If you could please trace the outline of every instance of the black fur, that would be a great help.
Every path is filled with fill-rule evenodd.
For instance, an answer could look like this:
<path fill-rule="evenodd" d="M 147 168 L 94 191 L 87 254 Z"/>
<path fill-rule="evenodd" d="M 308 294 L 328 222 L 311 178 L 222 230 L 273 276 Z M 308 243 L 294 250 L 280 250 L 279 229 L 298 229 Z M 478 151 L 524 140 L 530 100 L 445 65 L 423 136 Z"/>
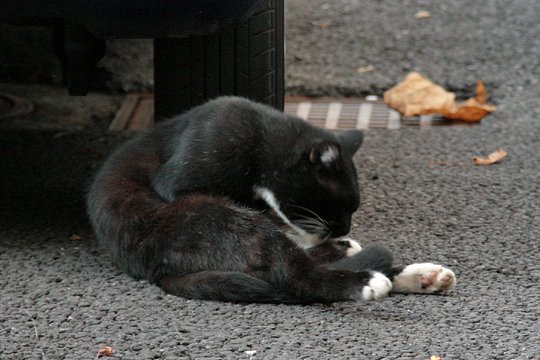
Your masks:
<path fill-rule="evenodd" d="M 349 232 L 352 214 L 359 206 L 359 196 L 352 157 L 362 142 L 362 134 L 357 131 L 333 133 L 314 127 L 299 119 L 241 98 L 223 97 L 195 108 L 129 141 L 110 156 L 96 176 L 88 195 L 88 213 L 99 241 L 110 253 L 115 264 L 134 278 L 144 278 L 156 283 L 169 293 L 189 298 L 243 302 L 269 302 L 300 303 L 341 301 L 360 298 L 362 289 L 372 276 L 368 270 L 390 271 L 392 257 L 386 250 L 375 248 L 362 251 L 351 258 L 342 259 L 345 252 L 311 250 L 313 257 L 284 233 L 292 231 L 253 191 L 257 187 L 269 189 L 275 194 L 285 215 L 291 219 L 304 219 L 303 226 L 312 231 L 305 223 L 305 217 L 316 217 L 324 228 L 320 236 L 331 237 L 342 236 Z M 320 248 L 332 246 L 329 242 L 322 244 Z M 333 156 L 325 156 L 331 148 Z"/>

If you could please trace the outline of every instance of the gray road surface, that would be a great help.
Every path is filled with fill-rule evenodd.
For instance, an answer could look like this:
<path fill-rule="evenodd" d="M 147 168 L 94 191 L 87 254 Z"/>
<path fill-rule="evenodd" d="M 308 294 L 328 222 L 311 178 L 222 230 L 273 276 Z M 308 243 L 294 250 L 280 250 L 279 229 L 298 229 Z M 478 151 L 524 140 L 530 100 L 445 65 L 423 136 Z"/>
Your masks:
<path fill-rule="evenodd" d="M 540 3 L 534 0 L 501 1 L 353 1 L 289 0 L 287 18 L 288 84 L 290 93 L 337 95 L 379 94 L 413 68 L 463 95 L 470 93 L 477 77 L 484 79 L 499 109 L 479 126 L 428 129 L 370 130 L 357 160 L 363 205 L 355 216 L 352 236 L 366 244 L 379 241 L 395 251 L 398 262 L 434 261 L 449 265 L 458 275 L 458 287 L 447 296 L 393 295 L 379 302 L 305 306 L 244 305 L 186 300 L 164 294 L 160 289 L 143 281 L 137 282 L 112 267 L 107 255 L 96 246 L 85 216 L 82 198 L 88 179 L 99 163 L 123 138 L 96 131 L 0 131 L 0 359 L 94 359 L 98 348 L 111 346 L 117 359 L 429 359 L 432 354 L 445 359 L 540 359 L 540 90 Z M 502 146 L 510 155 L 499 164 L 487 167 L 436 165 L 432 162 L 468 162 L 471 157 L 488 153 Z M 421 20 L 414 18 L 418 10 L 430 10 L 432 17 Z M 373 65 L 372 72 L 357 74 L 356 68 Z M 76 233 L 81 239 L 69 239 Z"/>

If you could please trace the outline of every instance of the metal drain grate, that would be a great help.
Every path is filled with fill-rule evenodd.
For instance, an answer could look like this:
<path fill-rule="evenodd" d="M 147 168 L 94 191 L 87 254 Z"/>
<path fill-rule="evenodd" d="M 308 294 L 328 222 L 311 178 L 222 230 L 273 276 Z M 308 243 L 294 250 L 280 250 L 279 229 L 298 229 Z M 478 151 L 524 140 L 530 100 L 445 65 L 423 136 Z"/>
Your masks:
<path fill-rule="evenodd" d="M 285 103 L 285 111 L 290 114 L 296 115 L 316 126 L 332 129 L 368 129 L 375 128 L 398 129 L 405 126 L 411 126 L 424 128 L 434 126 L 457 126 L 470 125 L 470 123 L 452 121 L 435 115 L 412 117 L 401 117 L 399 113 L 389 108 L 381 100 L 372 99 L 347 98 L 343 99 L 295 97 L 287 97 Z M 125 129 L 140 130 L 152 127 L 154 123 L 154 113 L 153 109 L 154 101 L 152 94 L 129 94 L 124 101 L 109 128 L 111 130 L 121 130 Z"/>
<path fill-rule="evenodd" d="M 366 129 L 375 128 L 398 129 L 404 126 L 426 127 L 437 126 L 453 126 L 458 125 L 462 126 L 469 123 L 457 122 L 443 118 L 437 115 L 429 115 L 414 117 L 403 117 L 396 111 L 387 107 L 385 103 L 377 99 L 370 100 L 355 98 L 335 99 L 327 98 L 287 97 L 285 104 L 285 112 L 296 115 L 316 126 L 332 129 Z"/>

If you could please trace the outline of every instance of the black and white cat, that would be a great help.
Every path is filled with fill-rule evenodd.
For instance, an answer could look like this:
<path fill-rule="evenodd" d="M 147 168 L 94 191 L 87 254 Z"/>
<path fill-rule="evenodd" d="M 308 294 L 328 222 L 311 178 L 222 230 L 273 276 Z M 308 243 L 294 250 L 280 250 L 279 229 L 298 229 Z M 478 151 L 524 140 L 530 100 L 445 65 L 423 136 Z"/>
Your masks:
<path fill-rule="evenodd" d="M 391 291 L 402 292 L 431 293 L 447 291 L 455 285 L 455 275 L 451 270 L 431 263 L 415 264 L 404 267 L 393 267 L 391 252 L 380 246 L 361 247 L 355 240 L 338 238 L 349 233 L 352 213 L 360 206 L 356 172 L 352 159 L 362 141 L 362 133 L 358 131 L 335 133 L 314 127 L 298 118 L 242 98 L 223 97 L 208 102 L 154 128 L 122 145 L 105 163 L 96 176 L 87 198 L 88 213 L 98 240 L 110 253 L 115 264 L 134 278 L 145 278 L 172 294 L 188 298 L 243 302 L 305 303 L 380 299 Z"/>

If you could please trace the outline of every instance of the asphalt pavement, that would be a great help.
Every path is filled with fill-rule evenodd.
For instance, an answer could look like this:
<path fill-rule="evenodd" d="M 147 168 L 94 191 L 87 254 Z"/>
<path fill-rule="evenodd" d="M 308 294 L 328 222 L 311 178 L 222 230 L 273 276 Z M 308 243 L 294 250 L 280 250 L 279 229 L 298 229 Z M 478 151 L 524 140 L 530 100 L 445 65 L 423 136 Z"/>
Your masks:
<path fill-rule="evenodd" d="M 365 244 L 381 242 L 393 250 L 399 263 L 434 261 L 454 269 L 458 279 L 457 287 L 448 295 L 392 295 L 379 302 L 304 306 L 224 303 L 189 300 L 171 296 L 144 281 L 136 281 L 116 270 L 105 252 L 97 246 L 86 219 L 83 196 L 90 177 L 104 157 L 129 134 L 107 134 L 96 129 L 0 130 L 0 359 L 94 359 L 98 350 L 109 345 L 117 359 L 429 359 L 434 355 L 444 359 L 540 359 L 540 117 L 540 3 L 534 0 L 502 1 L 355 1 L 289 0 L 287 6 L 287 84 L 289 93 L 333 96 L 378 94 L 398 81 L 409 71 L 417 70 L 463 97 L 471 93 L 477 78 L 483 79 L 498 110 L 475 126 L 368 130 L 364 145 L 356 158 L 363 204 L 354 217 L 352 236 Z M 497 165 L 471 166 L 471 157 L 487 154 L 500 146 L 510 154 Z M 421 10 L 430 11 L 431 17 L 419 19 L 414 15 Z"/>

